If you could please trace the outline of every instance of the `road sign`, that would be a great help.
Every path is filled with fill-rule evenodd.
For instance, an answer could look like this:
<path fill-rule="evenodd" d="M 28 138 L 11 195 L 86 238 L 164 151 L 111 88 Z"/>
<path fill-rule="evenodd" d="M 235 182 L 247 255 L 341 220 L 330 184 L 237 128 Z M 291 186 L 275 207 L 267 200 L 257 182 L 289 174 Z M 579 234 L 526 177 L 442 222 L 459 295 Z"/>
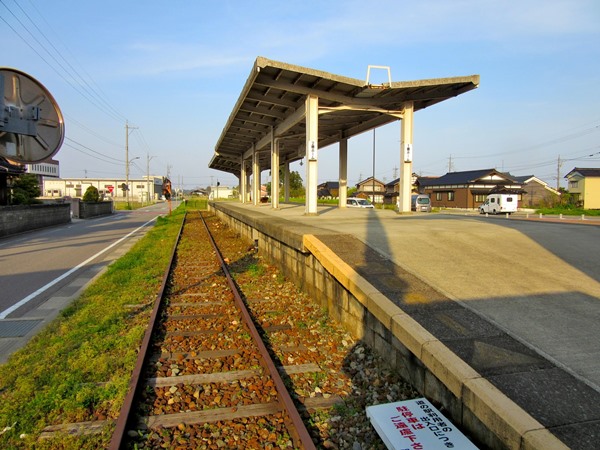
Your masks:
<path fill-rule="evenodd" d="M 112 185 L 107 185 L 106 187 L 110 193 L 112 193 L 114 189 L 114 186 Z"/>

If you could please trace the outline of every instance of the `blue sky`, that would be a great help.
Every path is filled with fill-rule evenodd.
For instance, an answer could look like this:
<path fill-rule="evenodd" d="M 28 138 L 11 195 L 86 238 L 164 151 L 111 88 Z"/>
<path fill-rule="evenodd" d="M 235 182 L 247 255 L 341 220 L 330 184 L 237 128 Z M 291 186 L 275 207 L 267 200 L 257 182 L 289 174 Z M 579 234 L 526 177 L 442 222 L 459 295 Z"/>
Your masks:
<path fill-rule="evenodd" d="M 414 172 L 424 175 L 442 175 L 449 170 L 495 168 L 519 175 L 533 174 L 555 186 L 559 156 L 564 160 L 560 168 L 561 180 L 574 167 L 600 167 L 600 3 L 596 0 L 506 0 L 336 1 L 159 1 L 0 0 L 0 31 L 3 37 L 0 66 L 16 68 L 33 76 L 53 94 L 65 116 L 66 140 L 56 157 L 60 161 L 62 177 L 123 177 L 125 172 L 125 120 L 137 128 L 130 131 L 129 150 L 132 177 L 145 175 L 148 155 L 151 174 L 170 175 L 174 183 L 187 189 L 207 186 L 218 179 L 224 185 L 237 185 L 237 177 L 207 168 L 216 143 L 257 56 L 364 80 L 368 65 L 390 66 L 393 82 L 480 74 L 480 88 L 416 113 L 414 127 Z M 375 177 L 390 182 L 399 168 L 399 124 L 395 123 L 376 130 Z M 349 140 L 349 185 L 373 175 L 373 135 L 368 133 Z M 319 182 L 338 179 L 337 145 L 319 150 Z M 304 177 L 304 168 L 292 165 Z M 263 173 L 262 182 L 268 181 L 268 173 Z"/>

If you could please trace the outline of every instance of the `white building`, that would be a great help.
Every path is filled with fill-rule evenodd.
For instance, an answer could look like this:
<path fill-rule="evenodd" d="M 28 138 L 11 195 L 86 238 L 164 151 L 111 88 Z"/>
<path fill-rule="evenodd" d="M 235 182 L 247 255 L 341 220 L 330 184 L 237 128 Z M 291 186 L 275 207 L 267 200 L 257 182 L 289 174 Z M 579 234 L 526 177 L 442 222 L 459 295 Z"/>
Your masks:
<path fill-rule="evenodd" d="M 224 199 L 230 199 L 237 198 L 237 190 L 236 188 L 219 185 L 220 186 L 210 186 L 208 190 L 209 190 L 209 200 Z"/>
<path fill-rule="evenodd" d="M 52 160 L 43 161 L 38 163 L 28 164 L 25 165 L 26 172 L 40 176 L 51 177 L 57 178 L 60 176 L 59 171 L 59 162 L 51 159 Z"/>
<path fill-rule="evenodd" d="M 55 178 L 43 177 L 42 196 L 51 198 L 72 197 L 76 197 L 81 198 L 84 194 L 89 186 L 93 186 L 97 188 L 101 197 L 105 199 L 111 199 L 114 201 L 127 201 L 127 193 L 125 179 L 114 178 L 110 179 L 78 178 Z M 162 194 L 162 177 L 156 176 L 129 179 L 129 201 L 134 201 L 145 202 L 159 200 Z"/>

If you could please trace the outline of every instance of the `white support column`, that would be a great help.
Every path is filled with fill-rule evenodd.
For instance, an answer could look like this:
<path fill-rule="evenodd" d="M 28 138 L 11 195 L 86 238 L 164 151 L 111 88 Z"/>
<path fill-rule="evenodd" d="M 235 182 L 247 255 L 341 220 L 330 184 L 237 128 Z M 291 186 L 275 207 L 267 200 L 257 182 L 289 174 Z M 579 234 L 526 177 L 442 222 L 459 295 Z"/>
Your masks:
<path fill-rule="evenodd" d="M 242 204 L 246 203 L 247 199 L 247 194 L 246 196 L 247 188 L 247 174 L 246 167 L 243 155 L 241 158 L 240 185 L 240 200 Z"/>
<path fill-rule="evenodd" d="M 247 170 L 246 173 L 245 186 L 246 186 L 245 190 L 246 192 L 245 203 L 250 203 L 251 201 L 251 195 L 252 188 L 250 178 L 251 174 L 251 170 Z"/>
<path fill-rule="evenodd" d="M 347 138 L 343 138 L 339 143 L 339 208 L 346 208 L 347 194 L 347 154 L 348 142 Z"/>
<path fill-rule="evenodd" d="M 273 128 L 271 134 L 271 205 L 273 209 L 279 209 L 279 176 L 280 154 L 280 140 L 275 138 Z"/>
<path fill-rule="evenodd" d="M 286 203 L 289 202 L 290 198 L 290 164 L 287 160 L 284 164 L 284 187 L 283 185 L 284 191 L 284 200 Z"/>
<path fill-rule="evenodd" d="M 399 186 L 398 209 L 399 213 L 410 212 L 411 208 L 412 176 L 412 168 L 413 150 L 412 146 L 413 138 L 413 126 L 414 106 L 413 102 L 406 102 L 404 105 L 404 113 L 401 122 L 401 138 L 400 175 Z"/>
<path fill-rule="evenodd" d="M 253 179 L 252 182 L 252 201 L 254 206 L 258 206 L 260 202 L 260 192 L 261 178 L 258 153 L 253 145 L 252 160 L 252 175 Z"/>
<path fill-rule="evenodd" d="M 313 95 L 308 95 L 305 104 L 306 112 L 305 116 L 306 124 L 306 197 L 305 215 L 317 215 L 317 184 L 318 164 L 317 160 L 318 150 L 318 97 Z"/>

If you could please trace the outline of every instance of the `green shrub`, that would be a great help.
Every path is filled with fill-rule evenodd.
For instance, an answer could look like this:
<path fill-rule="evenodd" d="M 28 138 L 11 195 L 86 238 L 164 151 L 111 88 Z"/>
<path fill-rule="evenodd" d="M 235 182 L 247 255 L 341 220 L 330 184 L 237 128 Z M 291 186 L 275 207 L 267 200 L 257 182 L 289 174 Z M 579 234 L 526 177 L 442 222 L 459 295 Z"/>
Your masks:
<path fill-rule="evenodd" d="M 97 188 L 93 186 L 89 186 L 86 190 L 83 196 L 83 201 L 86 202 L 97 202 L 101 199 L 100 198 L 99 192 Z"/>
<path fill-rule="evenodd" d="M 24 174 L 13 180 L 12 189 L 10 195 L 10 203 L 13 205 L 28 205 L 40 202 L 35 198 L 41 195 L 37 176 L 32 174 Z"/>

